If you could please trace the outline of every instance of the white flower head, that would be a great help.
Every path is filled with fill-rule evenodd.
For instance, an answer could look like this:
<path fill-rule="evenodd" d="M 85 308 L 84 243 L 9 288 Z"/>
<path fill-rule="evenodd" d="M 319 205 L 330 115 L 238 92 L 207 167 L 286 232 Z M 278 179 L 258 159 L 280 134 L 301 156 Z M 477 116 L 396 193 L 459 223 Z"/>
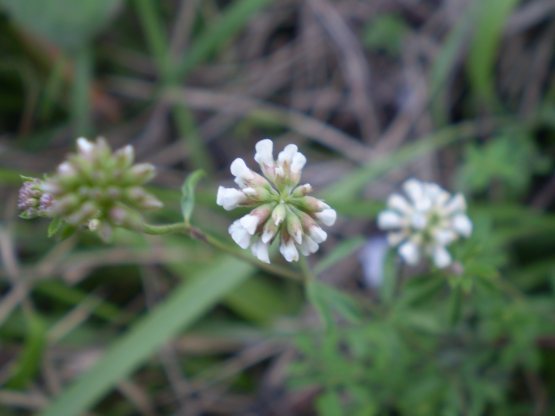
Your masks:
<path fill-rule="evenodd" d="M 394 194 L 389 197 L 387 203 L 387 209 L 380 213 L 377 220 L 378 227 L 388 232 L 388 240 L 391 245 L 397 247 L 400 256 L 409 264 L 413 265 L 418 263 L 423 256 L 429 256 L 437 268 L 444 268 L 452 264 L 452 257 L 445 247 L 462 237 L 469 237 L 472 231 L 472 223 L 466 214 L 466 204 L 464 196 L 460 193 L 452 196 L 435 183 L 425 182 L 414 179 L 408 179 L 402 187 L 406 196 Z"/>
<path fill-rule="evenodd" d="M 326 240 L 327 234 L 321 227 L 334 225 L 337 216 L 335 210 L 321 200 L 307 195 L 313 190 L 309 183 L 298 186 L 303 168 L 306 163 L 306 158 L 298 149 L 296 145 L 288 144 L 274 160 L 273 143 L 270 139 L 263 139 L 256 144 L 254 160 L 259 164 L 262 176 L 249 168 L 243 159 L 235 159 L 231 165 L 231 172 L 239 189 L 219 187 L 217 195 L 217 204 L 228 210 L 241 206 L 253 208 L 250 213 L 231 224 L 229 231 L 233 240 L 242 248 L 249 248 L 260 261 L 269 262 L 268 248 L 274 240 L 279 240 L 279 249 L 284 258 L 290 262 L 299 260 L 299 253 L 306 256 L 317 251 L 320 243 Z"/>

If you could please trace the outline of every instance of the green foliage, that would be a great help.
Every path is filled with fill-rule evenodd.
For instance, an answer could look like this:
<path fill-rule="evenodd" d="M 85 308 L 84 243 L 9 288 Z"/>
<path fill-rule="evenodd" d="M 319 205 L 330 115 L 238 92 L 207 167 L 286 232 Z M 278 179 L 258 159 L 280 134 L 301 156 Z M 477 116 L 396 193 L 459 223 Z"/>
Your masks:
<path fill-rule="evenodd" d="M 202 178 L 206 174 L 201 170 L 197 170 L 189 175 L 184 182 L 182 186 L 181 193 L 181 210 L 183 218 L 186 224 L 189 224 L 194 209 L 195 203 L 195 190 L 198 183 Z"/>
<path fill-rule="evenodd" d="M 476 8 L 475 21 L 475 30 L 472 43 L 470 47 L 468 63 L 467 64 L 470 81 L 477 98 L 489 105 L 495 104 L 496 100 L 494 74 L 494 66 L 501 38 L 503 28 L 507 19 L 510 15 L 513 8 L 517 6 L 519 0 L 493 0 L 485 2 L 479 2 L 479 7 Z"/>
<path fill-rule="evenodd" d="M 46 416 L 69 416 L 83 413 L 122 378 L 128 375 L 145 361 L 162 345 L 196 320 L 212 307 L 225 295 L 247 279 L 251 270 L 250 266 L 230 258 L 221 258 L 210 267 L 203 270 L 189 282 L 185 282 L 157 307 L 134 325 L 132 329 L 120 338 L 99 361 L 78 380 L 63 392 L 41 415 Z"/>
<path fill-rule="evenodd" d="M 382 15 L 379 19 L 367 23 L 363 35 L 363 41 L 366 46 L 372 49 L 381 50 L 393 55 L 398 55 L 401 49 L 402 43 L 409 30 L 404 20 L 394 15 Z"/>
<path fill-rule="evenodd" d="M 465 146 L 465 159 L 460 171 L 458 181 L 460 187 L 468 192 L 482 192 L 490 189 L 491 183 L 502 187 L 502 191 L 513 197 L 517 197 L 527 190 L 534 175 L 544 173 L 549 169 L 552 164 L 548 157 L 540 153 L 533 140 L 528 134 L 516 131 L 508 131 L 503 134 L 493 137 L 483 144 L 476 144 Z"/>
<path fill-rule="evenodd" d="M 60 47 L 70 50 L 76 50 L 91 41 L 94 36 L 107 25 L 121 6 L 121 0 L 82 0 L 78 1 L 64 0 L 48 0 L 47 4 L 40 0 L 1 0 L 0 5 L 17 23 L 36 35 L 44 37 Z"/>

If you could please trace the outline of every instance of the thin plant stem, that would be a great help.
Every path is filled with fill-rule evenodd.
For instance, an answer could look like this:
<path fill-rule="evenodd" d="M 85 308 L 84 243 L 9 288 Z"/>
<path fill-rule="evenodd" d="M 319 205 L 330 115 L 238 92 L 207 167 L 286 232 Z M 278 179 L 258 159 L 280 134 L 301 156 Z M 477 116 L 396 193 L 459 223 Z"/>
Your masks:
<path fill-rule="evenodd" d="M 299 274 L 286 268 L 262 262 L 244 252 L 231 247 L 217 238 L 194 226 L 184 223 L 177 223 L 161 225 L 155 225 L 143 223 L 139 231 L 153 235 L 162 235 L 183 233 L 190 237 L 203 242 L 221 251 L 232 255 L 274 275 L 298 281 L 304 280 Z"/>
<path fill-rule="evenodd" d="M 314 274 L 311 270 L 307 260 L 305 256 L 301 255 L 300 258 L 299 262 L 304 279 L 306 285 L 307 284 L 314 280 L 316 276 Z"/>

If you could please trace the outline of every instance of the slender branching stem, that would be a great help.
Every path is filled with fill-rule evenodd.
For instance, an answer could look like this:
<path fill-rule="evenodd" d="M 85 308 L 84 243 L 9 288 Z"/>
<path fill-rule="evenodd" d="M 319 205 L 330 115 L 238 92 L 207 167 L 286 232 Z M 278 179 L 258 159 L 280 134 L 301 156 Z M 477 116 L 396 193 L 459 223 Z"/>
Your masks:
<path fill-rule="evenodd" d="M 190 237 L 203 242 L 221 251 L 232 255 L 274 275 L 299 281 L 303 280 L 302 276 L 295 272 L 283 267 L 262 262 L 256 259 L 245 252 L 236 249 L 228 245 L 217 238 L 194 226 L 184 223 L 177 223 L 161 225 L 155 225 L 143 223 L 140 230 L 144 233 L 154 235 L 162 235 L 182 233 Z"/>

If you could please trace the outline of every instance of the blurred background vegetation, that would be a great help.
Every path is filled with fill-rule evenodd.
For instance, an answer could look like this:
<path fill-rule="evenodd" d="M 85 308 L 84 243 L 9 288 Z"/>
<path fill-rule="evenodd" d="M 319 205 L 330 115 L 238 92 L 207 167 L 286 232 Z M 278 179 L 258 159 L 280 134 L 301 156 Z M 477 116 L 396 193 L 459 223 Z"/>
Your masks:
<path fill-rule="evenodd" d="M 553 415 L 555 411 L 555 6 L 554 0 L 164 0 L 0 0 L 0 253 L 0 415 L 231 415 Z M 302 284 L 282 280 L 185 237 L 144 237 L 121 231 L 108 246 L 86 232 L 63 240 L 46 238 L 47 223 L 17 219 L 16 200 L 21 175 L 39 176 L 55 169 L 79 136 L 105 136 L 114 148 L 132 143 L 140 160 L 155 163 L 159 172 L 152 190 L 166 203 L 158 222 L 180 221 L 179 186 L 190 172 L 200 167 L 208 173 L 200 184 L 193 221 L 224 238 L 232 217 L 215 206 L 216 185 L 229 182 L 228 165 L 237 156 L 251 161 L 255 141 L 271 135 L 279 146 L 295 142 L 310 160 L 303 176 L 341 215 L 327 242 L 310 261 L 320 278 L 305 294 Z M 385 197 L 410 175 L 466 193 L 475 227 L 473 238 L 455 248 L 464 269 L 462 277 L 404 268 L 380 255 L 367 266 L 384 242 L 373 221 Z"/>

